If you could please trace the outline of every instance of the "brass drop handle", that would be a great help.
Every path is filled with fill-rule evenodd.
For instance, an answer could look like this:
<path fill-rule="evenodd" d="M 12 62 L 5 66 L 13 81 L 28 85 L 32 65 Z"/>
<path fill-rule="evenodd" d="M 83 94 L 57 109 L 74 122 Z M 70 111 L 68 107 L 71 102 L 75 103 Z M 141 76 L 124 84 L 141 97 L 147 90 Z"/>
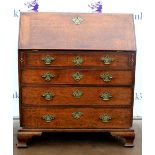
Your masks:
<path fill-rule="evenodd" d="M 48 101 L 53 99 L 55 95 L 55 94 L 50 92 L 46 92 L 42 94 L 42 97 L 44 97 L 44 99 Z"/>
<path fill-rule="evenodd" d="M 104 115 L 100 115 L 99 118 L 99 120 L 100 118 L 102 122 L 105 123 L 110 121 L 111 120 L 111 116 L 106 114 L 102 114 Z"/>
<path fill-rule="evenodd" d="M 42 119 L 46 122 L 49 123 L 56 118 L 55 117 L 53 114 L 48 114 L 43 116 L 42 115 Z"/>
<path fill-rule="evenodd" d="M 50 65 L 55 59 L 55 58 L 48 55 L 47 55 L 41 59 L 44 63 L 46 65 Z"/>
<path fill-rule="evenodd" d="M 55 75 L 49 72 L 45 72 L 47 73 L 44 73 L 41 75 L 42 79 L 43 77 L 45 81 L 50 81 L 53 77 L 54 79 Z"/>
<path fill-rule="evenodd" d="M 78 72 L 77 72 L 73 74 L 72 77 L 75 81 L 80 81 L 83 77 L 83 75 Z"/>
<path fill-rule="evenodd" d="M 114 62 L 114 59 L 110 57 L 109 56 L 109 55 L 104 56 L 106 57 L 101 57 L 101 61 L 106 65 L 110 65 L 113 60 Z"/>
<path fill-rule="evenodd" d="M 76 66 L 80 66 L 83 62 L 83 59 L 79 56 L 73 58 L 73 62 Z"/>
<path fill-rule="evenodd" d="M 109 100 L 110 100 L 111 97 L 112 99 L 112 95 L 108 92 L 103 92 L 105 93 L 101 93 L 100 96 L 102 99 L 102 100 L 106 100 L 104 101 Z"/>
<path fill-rule="evenodd" d="M 83 92 L 79 90 L 74 90 L 76 91 L 73 91 L 72 95 L 76 98 L 80 98 L 83 94 Z"/>
<path fill-rule="evenodd" d="M 83 117 L 83 113 L 78 111 L 72 113 L 72 117 L 75 119 L 79 119 L 82 115 Z"/>
<path fill-rule="evenodd" d="M 104 82 L 108 82 L 112 80 L 112 78 L 113 78 L 111 74 L 107 73 L 104 73 L 100 75 L 100 77 Z"/>

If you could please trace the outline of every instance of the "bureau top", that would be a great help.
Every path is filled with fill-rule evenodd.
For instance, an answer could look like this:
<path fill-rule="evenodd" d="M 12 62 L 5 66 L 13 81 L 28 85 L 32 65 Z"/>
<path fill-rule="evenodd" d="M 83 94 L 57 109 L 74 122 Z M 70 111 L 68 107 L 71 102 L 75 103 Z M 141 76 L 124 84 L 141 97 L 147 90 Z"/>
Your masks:
<path fill-rule="evenodd" d="M 19 49 L 56 49 L 79 50 L 119 50 L 132 51 L 136 51 L 135 36 L 134 28 L 133 15 L 131 14 L 111 14 L 89 13 L 46 13 L 44 12 L 34 13 L 21 13 L 20 17 L 19 38 Z"/>

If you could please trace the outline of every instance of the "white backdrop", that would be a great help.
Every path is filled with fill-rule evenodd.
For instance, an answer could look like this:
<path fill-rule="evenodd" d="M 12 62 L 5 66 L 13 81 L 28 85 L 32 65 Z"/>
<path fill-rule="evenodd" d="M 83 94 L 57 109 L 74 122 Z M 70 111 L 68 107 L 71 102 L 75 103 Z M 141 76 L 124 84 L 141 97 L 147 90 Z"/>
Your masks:
<path fill-rule="evenodd" d="M 14 0 L 14 1 L 9 9 L 9 15 L 8 20 L 10 21 L 11 27 L 11 33 L 10 37 L 11 37 L 13 41 L 8 44 L 12 47 L 12 48 L 10 52 L 13 52 L 12 56 L 13 64 L 13 87 L 12 92 L 13 114 L 14 118 L 19 116 L 19 111 L 18 104 L 19 106 L 18 95 L 18 69 L 17 60 L 18 38 L 19 20 L 20 12 L 23 11 L 46 12 L 86 12 L 90 13 L 94 12 L 99 13 L 133 13 L 134 15 L 135 27 L 136 32 L 137 52 L 136 76 L 135 86 L 134 109 L 134 116 L 137 117 L 141 117 L 142 115 L 142 109 L 141 111 L 142 103 L 142 86 L 141 75 L 142 77 L 141 59 L 143 56 L 143 52 L 144 52 L 141 40 L 142 36 L 144 35 L 143 32 L 143 25 L 145 21 L 144 18 L 145 14 L 144 13 L 144 8 L 140 7 L 143 5 L 140 5 L 141 1 L 139 0 L 133 1 L 135 0 L 71 0 L 73 1 L 67 0 Z"/>

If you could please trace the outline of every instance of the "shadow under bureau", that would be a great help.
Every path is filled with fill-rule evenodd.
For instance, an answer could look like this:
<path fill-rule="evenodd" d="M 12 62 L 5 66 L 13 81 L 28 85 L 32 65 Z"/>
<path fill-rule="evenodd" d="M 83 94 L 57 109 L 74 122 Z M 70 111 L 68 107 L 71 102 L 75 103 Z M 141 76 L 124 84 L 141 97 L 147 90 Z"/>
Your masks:
<path fill-rule="evenodd" d="M 18 57 L 19 71 L 19 95 L 20 117 L 20 128 L 17 135 L 18 142 L 16 147 L 27 147 L 27 141 L 34 136 L 40 136 L 44 132 L 109 132 L 113 136 L 118 136 L 125 139 L 124 146 L 133 146 L 134 137 L 135 135 L 132 127 L 133 111 L 134 89 L 136 50 L 133 17 L 131 14 L 116 14 L 70 13 L 45 13 L 21 13 L 20 20 Z"/>

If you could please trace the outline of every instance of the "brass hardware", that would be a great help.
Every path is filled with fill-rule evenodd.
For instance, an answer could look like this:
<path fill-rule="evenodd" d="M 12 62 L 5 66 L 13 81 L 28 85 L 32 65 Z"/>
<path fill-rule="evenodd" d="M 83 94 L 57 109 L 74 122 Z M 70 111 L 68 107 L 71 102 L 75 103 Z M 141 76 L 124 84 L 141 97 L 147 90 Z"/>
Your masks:
<path fill-rule="evenodd" d="M 107 55 L 106 56 L 101 58 L 101 61 L 106 65 L 112 64 L 110 63 L 115 60 L 112 59 L 114 58 L 112 58 Z"/>
<path fill-rule="evenodd" d="M 50 81 L 53 77 L 54 79 L 55 75 L 49 72 L 45 72 L 47 73 L 44 73 L 41 77 L 45 79 L 45 81 Z"/>
<path fill-rule="evenodd" d="M 100 120 L 101 118 L 102 122 L 104 122 L 105 123 L 110 121 L 111 120 L 111 116 L 110 116 L 106 114 L 102 114 L 104 115 L 100 115 L 99 118 Z"/>
<path fill-rule="evenodd" d="M 41 117 L 43 118 L 41 119 L 46 120 L 44 121 L 48 123 L 55 119 L 55 116 L 52 114 L 48 114 Z"/>
<path fill-rule="evenodd" d="M 43 61 L 45 61 L 43 62 L 47 65 L 49 65 L 56 59 L 48 55 L 47 55 L 41 59 Z"/>
<path fill-rule="evenodd" d="M 83 63 L 83 59 L 79 56 L 78 56 L 73 59 L 73 63 L 77 66 L 79 66 Z"/>
<path fill-rule="evenodd" d="M 82 24 L 80 23 L 84 20 L 82 18 L 77 16 L 77 17 L 72 18 L 72 21 L 77 25 Z"/>
<path fill-rule="evenodd" d="M 83 114 L 84 113 L 80 112 L 77 111 L 72 113 L 72 117 L 75 119 L 79 119 Z"/>
<path fill-rule="evenodd" d="M 71 94 L 76 98 L 80 98 L 83 94 L 84 93 L 78 90 L 76 90 Z"/>
<path fill-rule="evenodd" d="M 133 52 L 130 57 L 130 65 L 133 66 L 135 61 L 134 58 L 135 58 Z"/>
<path fill-rule="evenodd" d="M 83 75 L 78 72 L 77 72 L 72 75 L 72 76 L 75 81 L 80 81 L 81 79 L 82 77 L 83 79 Z"/>
<path fill-rule="evenodd" d="M 20 58 L 20 61 L 21 63 L 25 61 L 24 60 L 23 58 Z"/>
<path fill-rule="evenodd" d="M 101 79 L 102 77 L 103 81 L 107 82 L 111 81 L 112 77 L 113 79 L 112 75 L 111 75 L 107 73 L 103 74 L 101 74 L 100 77 Z"/>
<path fill-rule="evenodd" d="M 45 100 L 52 100 L 53 99 L 55 95 L 54 94 L 49 92 L 44 92 L 46 93 L 42 94 L 42 98 L 43 96 Z"/>
<path fill-rule="evenodd" d="M 110 100 L 111 97 L 112 99 L 112 95 L 110 93 L 106 92 L 105 92 L 101 94 L 100 93 L 100 98 L 101 96 L 102 100 Z"/>

